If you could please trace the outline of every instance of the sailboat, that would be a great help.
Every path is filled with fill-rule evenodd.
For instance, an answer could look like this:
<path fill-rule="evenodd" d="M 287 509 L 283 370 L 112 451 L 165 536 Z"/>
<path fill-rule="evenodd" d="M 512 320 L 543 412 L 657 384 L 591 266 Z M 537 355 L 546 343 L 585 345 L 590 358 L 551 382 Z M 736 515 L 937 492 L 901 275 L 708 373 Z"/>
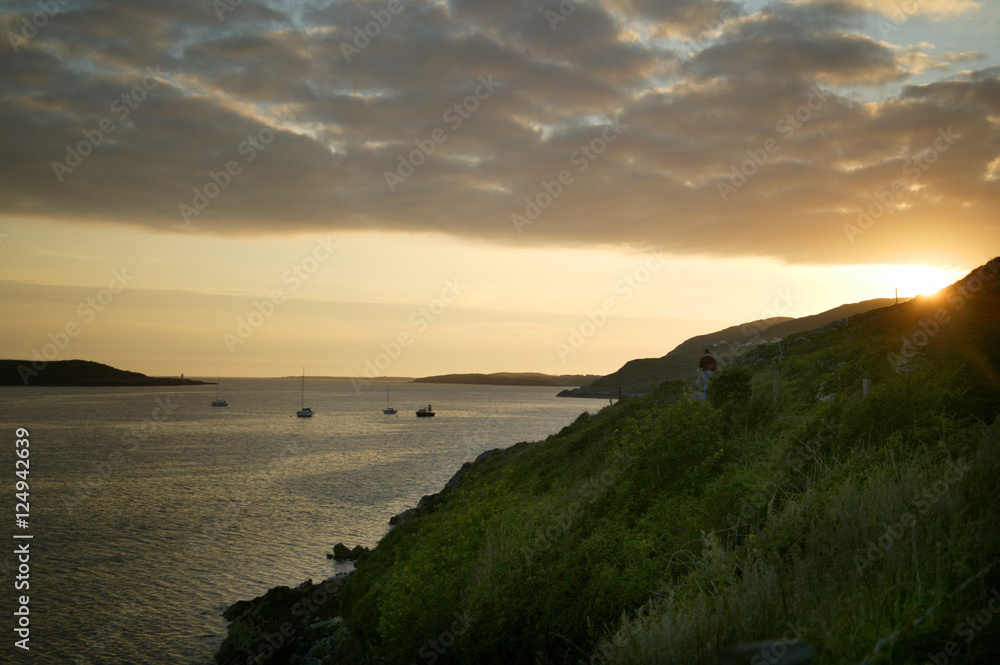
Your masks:
<path fill-rule="evenodd" d="M 228 406 L 227 401 L 219 398 L 219 383 L 221 380 L 221 374 L 217 381 L 217 393 L 215 401 L 211 402 L 213 407 L 223 407 Z"/>
<path fill-rule="evenodd" d="M 389 415 L 393 415 L 397 414 L 397 410 L 389 406 L 389 396 L 388 394 L 389 390 L 389 386 L 387 383 L 386 396 L 386 408 L 382 410 L 384 414 Z"/>
<path fill-rule="evenodd" d="M 297 417 L 304 418 L 313 417 L 313 411 L 309 408 L 304 406 L 304 368 L 303 366 L 302 383 L 301 391 L 302 395 L 302 409 L 296 412 Z"/>

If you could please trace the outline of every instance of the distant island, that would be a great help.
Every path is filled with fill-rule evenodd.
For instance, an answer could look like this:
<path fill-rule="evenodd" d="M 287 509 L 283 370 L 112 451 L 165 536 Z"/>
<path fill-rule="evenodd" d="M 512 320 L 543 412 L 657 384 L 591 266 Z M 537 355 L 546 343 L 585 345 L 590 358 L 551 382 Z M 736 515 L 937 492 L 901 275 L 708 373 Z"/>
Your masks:
<path fill-rule="evenodd" d="M 182 386 L 212 384 L 200 381 L 175 377 L 151 377 L 141 373 L 122 370 L 100 363 L 82 360 L 51 361 L 43 363 L 26 360 L 0 360 L 0 385 L 8 386 L 19 385 L 54 387 L 58 386 L 79 387 Z"/>
<path fill-rule="evenodd" d="M 430 383 L 490 385 L 525 386 L 561 387 L 570 386 L 584 386 L 599 378 L 599 375 L 551 375 L 539 373 L 525 373 L 500 372 L 488 374 L 477 373 L 461 374 L 450 374 L 426 377 L 414 379 L 413 383 Z"/>

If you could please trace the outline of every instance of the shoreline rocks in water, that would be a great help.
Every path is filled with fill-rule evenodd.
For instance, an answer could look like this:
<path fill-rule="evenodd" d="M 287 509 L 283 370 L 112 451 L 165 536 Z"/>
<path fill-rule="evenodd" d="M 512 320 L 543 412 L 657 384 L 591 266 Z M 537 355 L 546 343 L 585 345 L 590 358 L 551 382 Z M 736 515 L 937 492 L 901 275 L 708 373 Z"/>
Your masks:
<path fill-rule="evenodd" d="M 327 559 L 335 559 L 341 561 L 358 561 L 364 555 L 370 552 L 370 548 L 358 545 L 353 548 L 349 548 L 342 543 L 338 542 L 333 548 L 332 553 L 327 553 Z"/>
<path fill-rule="evenodd" d="M 285 586 L 275 587 L 253 600 L 235 602 L 222 615 L 229 622 L 228 633 L 215 656 L 218 665 L 241 665 L 252 662 L 311 664 L 324 662 L 339 653 L 342 662 L 362 662 L 367 652 L 363 641 L 350 633 L 341 617 L 340 590 L 352 572 L 342 573 L 315 585 L 310 579 L 294 588 Z M 473 465 L 497 453 L 501 448 L 482 452 L 473 462 L 464 464 L 438 493 L 424 496 L 416 506 L 390 518 L 390 524 L 396 526 L 436 510 L 460 484 Z M 371 553 L 371 549 L 359 545 L 352 548 L 338 542 L 326 558 L 359 562 Z"/>
<path fill-rule="evenodd" d="M 344 573 L 314 585 L 311 579 L 294 588 L 283 586 L 272 588 L 263 595 L 252 600 L 235 602 L 224 613 L 224 618 L 231 622 L 227 634 L 215 656 L 215 661 L 220 665 L 235 665 L 250 662 L 286 663 L 292 654 L 308 652 L 308 657 L 318 660 L 337 651 L 347 642 L 347 630 L 339 616 L 340 608 L 340 590 L 348 575 Z"/>
<path fill-rule="evenodd" d="M 468 470 L 475 464 L 500 451 L 500 449 L 494 449 L 483 452 L 471 463 L 466 463 L 459 469 L 438 493 L 423 496 L 416 506 L 394 516 L 389 519 L 389 525 L 396 526 L 403 524 L 417 517 L 434 512 L 437 508 L 460 484 Z"/>

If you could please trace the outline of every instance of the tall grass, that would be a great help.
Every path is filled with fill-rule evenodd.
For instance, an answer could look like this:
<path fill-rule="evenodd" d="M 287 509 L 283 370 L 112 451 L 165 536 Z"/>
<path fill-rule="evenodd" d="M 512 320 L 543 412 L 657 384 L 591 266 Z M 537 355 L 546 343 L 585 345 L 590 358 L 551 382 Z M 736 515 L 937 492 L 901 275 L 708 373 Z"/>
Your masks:
<path fill-rule="evenodd" d="M 795 636 L 816 645 L 819 662 L 842 663 L 858 661 L 884 636 L 905 628 L 982 567 L 1000 557 L 1000 501 L 996 479 L 1000 477 L 1000 446 L 995 432 L 981 427 L 948 431 L 938 445 L 907 451 L 890 448 L 861 453 L 840 468 L 836 465 L 769 517 L 761 530 L 730 548 L 711 533 L 706 539 L 697 567 L 679 583 L 662 586 L 659 598 L 647 604 L 640 617 L 626 622 L 598 650 L 612 664 L 712 663 L 717 649 L 736 643 Z M 921 662 L 921 646 L 949 641 L 956 618 L 975 610 L 998 580 L 996 576 L 943 607 L 917 634 L 905 636 L 886 657 L 895 662 Z M 954 466 L 970 469 L 957 477 Z"/>
<path fill-rule="evenodd" d="M 1000 392 L 986 393 L 948 348 L 927 356 L 911 373 L 894 374 L 884 359 L 893 343 L 871 321 L 834 328 L 788 343 L 783 357 L 769 350 L 747 358 L 748 367 L 723 371 L 710 390 L 708 403 L 686 399 L 680 384 L 669 384 L 644 399 L 626 399 L 594 416 L 585 416 L 544 442 L 519 444 L 473 465 L 458 488 L 435 511 L 393 529 L 344 585 L 342 614 L 356 643 L 367 647 L 374 663 L 428 663 L 428 646 L 447 636 L 448 648 L 433 650 L 433 663 L 541 663 L 690 664 L 715 662 L 716 652 L 739 642 L 796 637 L 815 645 L 818 663 L 858 662 L 885 636 L 895 634 L 874 662 L 916 663 L 954 638 L 960 621 L 979 608 L 989 590 L 1000 585 L 999 569 L 958 593 L 961 582 L 1000 556 L 1000 425 L 989 426 L 1000 407 Z M 961 648 L 968 663 L 1000 646 L 985 633 Z M 457 613 L 474 620 L 460 635 L 448 635 Z M 861 379 L 874 377 L 875 389 L 862 397 Z M 773 380 L 782 382 L 777 401 L 770 387 Z M 817 394 L 836 396 L 818 403 Z"/>

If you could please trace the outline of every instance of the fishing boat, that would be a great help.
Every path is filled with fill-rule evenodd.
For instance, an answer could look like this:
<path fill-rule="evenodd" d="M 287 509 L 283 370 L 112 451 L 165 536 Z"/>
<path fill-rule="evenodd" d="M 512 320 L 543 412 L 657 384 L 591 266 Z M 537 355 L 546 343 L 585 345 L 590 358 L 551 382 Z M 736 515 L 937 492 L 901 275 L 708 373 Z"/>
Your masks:
<path fill-rule="evenodd" d="M 219 398 L 219 384 L 221 380 L 221 374 L 217 381 L 217 393 L 215 401 L 211 402 L 213 407 L 223 407 L 228 406 L 227 401 Z"/>
<path fill-rule="evenodd" d="M 301 387 L 301 391 L 302 409 L 296 412 L 297 417 L 304 418 L 313 417 L 313 411 L 309 408 L 304 406 L 304 366 L 303 368 L 302 380 Z"/>
<path fill-rule="evenodd" d="M 421 408 L 416 411 L 416 417 L 434 417 L 435 415 L 431 405 L 429 405 L 425 408 Z"/>
<path fill-rule="evenodd" d="M 382 410 L 384 414 L 389 415 L 393 415 L 397 414 L 397 410 L 389 405 L 389 387 L 387 383 L 386 394 L 386 408 Z"/>

